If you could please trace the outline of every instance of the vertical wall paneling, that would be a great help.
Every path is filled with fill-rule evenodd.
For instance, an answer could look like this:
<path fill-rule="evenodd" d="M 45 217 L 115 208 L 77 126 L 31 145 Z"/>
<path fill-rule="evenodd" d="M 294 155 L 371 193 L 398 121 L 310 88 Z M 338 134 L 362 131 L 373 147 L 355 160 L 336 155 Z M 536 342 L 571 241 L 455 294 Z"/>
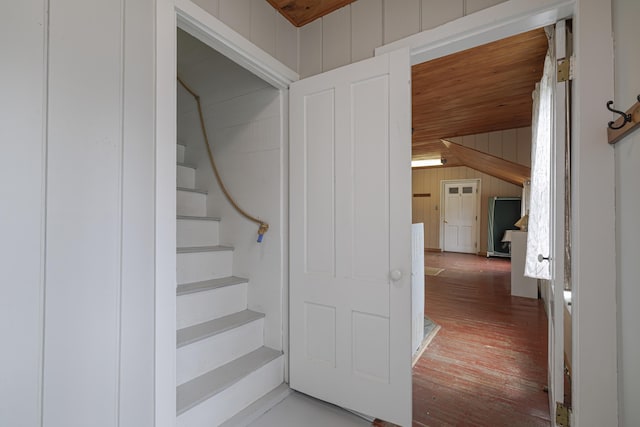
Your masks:
<path fill-rule="evenodd" d="M 340 9 L 300 28 L 299 65 L 298 72 L 302 78 L 335 68 L 343 63 L 334 59 L 336 54 L 335 48 L 341 52 L 351 47 L 351 63 L 373 56 L 375 48 L 399 39 L 445 24 L 468 14 L 476 12 L 506 0 L 450 0 L 446 1 L 432 0 L 359 0 L 344 7 L 349 10 L 351 22 L 350 34 L 340 40 L 337 46 L 332 46 L 336 37 L 334 33 L 320 32 L 316 26 L 323 26 L 323 21 L 334 20 L 334 15 L 348 13 Z M 323 59 L 326 63 L 322 67 Z"/>
<path fill-rule="evenodd" d="M 250 38 L 252 42 L 271 55 L 276 57 L 276 11 L 266 0 L 251 0 L 250 9 L 250 26 L 251 24 Z"/>
<path fill-rule="evenodd" d="M 156 209 L 154 221 L 155 233 L 155 301 L 155 420 L 154 427 L 175 427 L 176 377 L 176 334 L 176 182 L 176 50 L 176 16 L 174 0 L 155 0 L 156 37 L 155 104 L 155 188 L 154 192 Z"/>
<path fill-rule="evenodd" d="M 476 136 L 475 141 L 475 149 L 482 152 L 488 153 L 489 151 L 489 147 L 488 134 L 481 134 Z"/>
<path fill-rule="evenodd" d="M 299 29 L 300 44 L 299 49 L 299 70 L 300 78 L 302 78 L 321 73 L 323 70 L 322 59 L 323 45 L 322 20 L 316 20 Z"/>
<path fill-rule="evenodd" d="M 438 0 L 422 0 L 421 21 L 421 30 L 428 30 L 461 17 L 464 15 L 464 0 L 449 0 L 445 2 Z"/>
<path fill-rule="evenodd" d="M 212 15 L 216 17 L 219 17 L 219 12 L 220 0 L 193 0 L 194 4 L 195 3 L 202 8 Z"/>
<path fill-rule="evenodd" d="M 0 335 L 4 338 L 0 356 L 0 425 L 27 427 L 40 425 L 41 402 L 43 295 L 44 280 L 43 267 L 45 178 L 46 128 L 46 2 L 42 0 L 25 0 L 3 4 L 3 12 L 0 16 L 0 51 L 2 55 L 2 78 L 0 82 L 0 140 L 3 146 L 0 161 L 0 270 L 3 274 L 0 289 Z"/>
<path fill-rule="evenodd" d="M 518 141 L 529 142 L 528 147 L 531 147 L 531 138 L 524 136 L 520 139 L 518 137 L 517 130 L 508 130 L 502 132 L 502 138 L 503 142 L 502 147 L 502 157 L 507 160 L 523 164 L 530 164 L 529 157 L 530 159 L 530 148 L 519 150 Z M 518 159 L 518 153 L 529 156 L 526 158 Z M 528 153 L 521 153 L 525 150 Z"/>
<path fill-rule="evenodd" d="M 473 13 L 490 7 L 503 2 L 507 0 L 465 0 L 465 15 Z"/>
<path fill-rule="evenodd" d="M 50 8 L 47 186 L 46 290 L 43 413 L 44 425 L 75 425 L 112 426 L 117 424 L 120 335 L 120 313 L 122 222 L 123 46 L 123 2 L 117 2 L 59 0 Z"/>
<path fill-rule="evenodd" d="M 579 0 L 576 4 L 576 11 L 574 25 L 576 65 L 581 77 L 573 82 L 576 95 L 573 107 L 572 184 L 572 275 L 573 279 L 572 298 L 573 369 L 572 384 L 574 416 L 575 425 L 604 425 L 618 421 L 618 390 L 616 294 L 614 285 L 616 276 L 615 227 L 615 167 L 614 151 L 607 145 L 606 124 L 611 118 L 611 114 L 602 108 L 602 100 L 612 99 L 614 94 L 613 75 L 613 50 L 611 20 L 611 2 L 600 0 Z"/>
<path fill-rule="evenodd" d="M 497 157 L 504 158 L 503 154 L 502 133 L 500 132 L 492 132 L 488 134 L 488 148 L 487 152 L 492 155 Z"/>
<path fill-rule="evenodd" d="M 374 56 L 374 51 L 376 47 L 382 45 L 383 30 L 382 23 L 382 0 L 358 0 L 350 5 L 351 27 L 351 62 L 356 62 L 363 59 L 369 58 Z M 343 39 L 340 43 L 346 43 Z"/>
<path fill-rule="evenodd" d="M 420 31 L 420 22 L 421 16 L 420 11 L 421 7 L 420 0 L 398 0 L 388 1 L 383 1 L 384 24 L 383 22 L 384 34 L 384 44 L 389 43 L 400 39 Z"/>
<path fill-rule="evenodd" d="M 527 165 L 531 163 L 531 130 L 530 126 L 525 128 L 519 128 L 515 137 L 517 142 L 517 151 L 516 162 L 518 163 Z"/>
<path fill-rule="evenodd" d="M 351 27 L 351 9 L 347 7 L 343 7 L 326 16 L 322 21 L 322 31 L 323 39 L 322 44 L 323 70 L 329 70 L 351 63 L 351 46 L 348 41 L 352 32 Z"/>
<path fill-rule="evenodd" d="M 251 0 L 219 0 L 219 18 L 227 25 L 246 38 L 250 40 L 251 34 Z"/>
<path fill-rule="evenodd" d="M 154 249 L 155 231 L 154 227 L 155 199 L 153 190 L 155 185 L 155 126 L 154 113 L 155 89 L 152 77 L 155 72 L 154 38 L 155 30 L 154 14 L 155 4 L 154 0 L 140 0 L 125 2 L 124 57 L 122 180 L 122 251 L 121 328 L 119 427 L 154 426 L 154 391 L 155 375 L 154 368 L 155 304 L 153 296 L 155 292 L 155 253 Z"/>
<path fill-rule="evenodd" d="M 281 14 L 276 12 L 275 14 L 276 32 L 276 50 L 275 57 L 281 62 L 294 71 L 298 71 L 298 42 L 298 29 L 289 23 Z"/>
<path fill-rule="evenodd" d="M 616 251 L 618 278 L 618 359 L 619 425 L 640 425 L 640 407 L 637 403 L 637 396 L 640 396 L 640 342 L 637 338 L 637 326 L 640 322 L 640 315 L 636 305 L 640 298 L 640 287 L 637 282 L 640 275 L 640 265 L 637 261 L 637 256 L 640 252 L 640 222 L 640 198 L 638 194 L 637 184 L 640 180 L 640 134 L 636 133 L 629 136 L 615 145 L 616 179 Z M 613 18 L 615 46 L 615 102 L 620 105 L 631 105 L 636 101 L 634 96 L 640 92 L 640 56 L 636 54 L 633 40 L 640 35 L 640 30 L 636 22 L 640 19 L 640 4 L 631 0 L 614 0 L 613 5 Z"/>

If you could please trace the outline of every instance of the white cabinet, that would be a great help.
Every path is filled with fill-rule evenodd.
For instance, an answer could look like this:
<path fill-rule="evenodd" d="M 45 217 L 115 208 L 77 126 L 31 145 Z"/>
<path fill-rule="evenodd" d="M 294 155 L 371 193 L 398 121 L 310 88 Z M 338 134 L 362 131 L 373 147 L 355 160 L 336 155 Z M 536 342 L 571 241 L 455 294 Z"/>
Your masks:
<path fill-rule="evenodd" d="M 538 291 L 537 280 L 532 278 L 526 277 L 524 275 L 525 260 L 527 240 L 527 232 L 515 230 L 511 232 L 511 295 L 538 299 Z"/>

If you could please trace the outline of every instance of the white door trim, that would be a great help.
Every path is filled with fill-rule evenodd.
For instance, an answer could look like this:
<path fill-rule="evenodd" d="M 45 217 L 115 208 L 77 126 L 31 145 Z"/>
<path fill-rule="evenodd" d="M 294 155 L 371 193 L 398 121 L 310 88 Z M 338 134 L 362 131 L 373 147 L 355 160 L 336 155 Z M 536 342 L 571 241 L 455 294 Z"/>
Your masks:
<path fill-rule="evenodd" d="M 410 50 L 412 66 L 433 59 L 478 46 L 548 25 L 555 24 L 558 20 L 572 16 L 574 11 L 575 0 L 510 0 L 463 17 L 430 30 L 424 31 L 375 49 L 375 55 L 386 53 L 407 46 Z"/>
<path fill-rule="evenodd" d="M 614 93 L 612 24 L 611 0 L 509 0 L 498 5 L 375 49 L 376 56 L 403 47 L 410 47 L 411 64 L 416 64 L 540 27 L 553 24 L 559 20 L 574 17 L 575 79 L 573 83 L 572 128 L 573 141 L 572 152 L 572 270 L 573 283 L 572 306 L 572 381 L 573 417 L 572 424 L 577 425 L 584 420 L 594 425 L 616 425 L 618 417 L 617 390 L 617 330 L 615 285 L 616 281 L 614 197 L 615 193 L 614 152 L 606 142 L 606 124 L 612 117 L 602 106 L 602 100 L 613 99 Z M 605 194 L 605 199 L 594 198 L 592 194 Z"/>
<path fill-rule="evenodd" d="M 178 27 L 182 29 L 212 48 L 253 73 L 276 88 L 285 89 L 293 82 L 299 80 L 299 75 L 289 68 L 236 32 L 221 21 L 201 8 L 190 0 L 175 0 L 175 7 Z"/>
<path fill-rule="evenodd" d="M 480 195 L 482 194 L 481 183 L 481 178 L 476 178 L 472 179 L 465 179 L 443 180 L 440 181 L 440 202 L 439 247 L 444 253 L 444 230 L 445 198 L 445 184 L 462 184 L 475 183 L 477 188 L 476 199 L 476 211 L 478 218 L 476 226 L 476 236 L 475 238 L 477 243 L 476 250 L 476 255 L 479 251 L 480 234 L 481 212 L 481 199 Z"/>
<path fill-rule="evenodd" d="M 297 74 L 189 0 L 156 0 L 156 73 L 155 77 L 156 189 L 155 193 L 156 267 L 155 323 L 156 327 L 155 356 L 155 426 L 160 427 L 175 427 L 175 409 L 176 390 L 175 369 L 175 291 L 176 201 L 175 197 L 176 163 L 176 89 L 177 47 L 176 34 L 178 26 L 201 41 L 280 90 L 282 102 L 281 111 L 287 111 L 282 116 L 282 128 L 283 166 L 282 175 L 283 206 L 287 204 L 288 174 L 287 162 L 288 150 L 288 85 L 299 78 Z M 287 268 L 288 252 L 286 235 L 283 239 L 283 268 Z M 287 355 L 288 330 L 284 324 L 283 329 L 283 344 Z M 288 286 L 286 281 L 283 285 L 283 302 L 287 301 Z M 284 274 L 285 282 L 289 274 Z"/>

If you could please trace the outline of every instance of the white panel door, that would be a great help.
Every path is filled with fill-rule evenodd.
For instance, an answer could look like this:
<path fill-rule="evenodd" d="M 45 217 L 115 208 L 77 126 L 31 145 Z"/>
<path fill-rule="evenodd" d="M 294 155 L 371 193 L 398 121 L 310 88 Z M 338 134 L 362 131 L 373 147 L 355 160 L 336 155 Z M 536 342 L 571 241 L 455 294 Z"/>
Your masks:
<path fill-rule="evenodd" d="M 403 50 L 353 64 L 296 82 L 290 88 L 290 382 L 292 388 L 340 406 L 404 426 L 411 425 L 411 280 L 410 71 L 408 51 Z"/>
<path fill-rule="evenodd" d="M 445 196 L 444 219 L 444 251 L 468 253 L 475 253 L 477 250 L 476 240 L 477 212 L 477 205 L 476 201 L 477 191 L 477 182 L 470 182 L 466 183 L 444 183 Z"/>
<path fill-rule="evenodd" d="M 548 366 L 550 407 L 552 419 L 555 419 L 555 402 L 564 402 L 564 287 L 565 271 L 564 253 L 565 243 L 565 156 L 566 136 L 566 107 L 567 95 L 566 82 L 557 82 L 554 87 L 554 105 L 551 154 L 551 176 L 550 185 L 551 189 L 550 212 L 550 261 L 539 259 L 542 263 L 550 262 L 551 279 L 550 283 L 551 291 L 547 313 L 550 313 L 548 325 Z M 561 21 L 556 24 L 555 39 L 556 58 L 560 59 L 566 57 L 566 21 Z"/>

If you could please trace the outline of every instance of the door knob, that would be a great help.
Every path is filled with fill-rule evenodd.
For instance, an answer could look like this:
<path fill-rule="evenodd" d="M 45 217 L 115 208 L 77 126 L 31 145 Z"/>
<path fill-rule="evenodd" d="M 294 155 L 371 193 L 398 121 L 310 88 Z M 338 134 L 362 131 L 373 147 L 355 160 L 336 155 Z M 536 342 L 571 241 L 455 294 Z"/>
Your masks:
<path fill-rule="evenodd" d="M 400 270 L 396 269 L 395 269 L 390 272 L 390 277 L 392 281 L 399 281 L 402 277 L 402 273 Z"/>

